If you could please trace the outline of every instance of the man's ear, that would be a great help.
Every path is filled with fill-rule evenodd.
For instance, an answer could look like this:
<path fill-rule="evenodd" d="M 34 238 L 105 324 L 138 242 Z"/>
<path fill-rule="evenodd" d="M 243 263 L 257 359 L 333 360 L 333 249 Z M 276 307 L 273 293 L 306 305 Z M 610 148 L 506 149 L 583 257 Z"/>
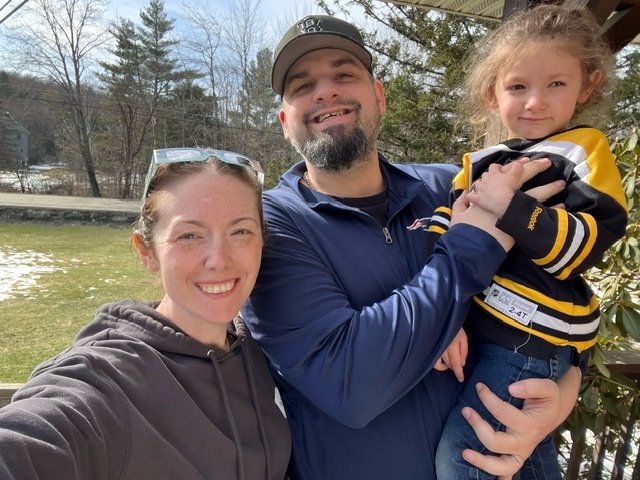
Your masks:
<path fill-rule="evenodd" d="M 381 81 L 375 78 L 374 83 L 374 89 L 376 96 L 377 103 L 378 103 L 381 114 L 384 114 L 386 111 L 386 100 L 384 91 L 384 87 Z"/>
<path fill-rule="evenodd" d="M 152 249 L 146 246 L 142 240 L 137 233 L 133 233 L 131 239 L 132 244 L 136 250 L 138 257 L 145 267 L 151 272 L 155 272 L 159 271 L 160 267 L 159 263 Z"/>
<path fill-rule="evenodd" d="M 577 101 L 577 103 L 581 104 L 586 102 L 589 98 L 593 92 L 594 88 L 602 81 L 603 75 L 602 71 L 598 69 L 589 74 L 583 83 L 582 89 L 579 94 Z"/>
<path fill-rule="evenodd" d="M 286 115 L 283 109 L 281 108 L 278 113 L 278 119 L 281 125 L 285 139 L 287 140 L 289 139 L 288 128 L 286 120 Z"/>

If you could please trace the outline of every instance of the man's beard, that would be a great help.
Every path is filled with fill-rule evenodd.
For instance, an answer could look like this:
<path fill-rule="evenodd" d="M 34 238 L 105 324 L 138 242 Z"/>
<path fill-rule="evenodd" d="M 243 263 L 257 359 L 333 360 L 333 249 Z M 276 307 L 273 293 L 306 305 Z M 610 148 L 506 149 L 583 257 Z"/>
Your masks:
<path fill-rule="evenodd" d="M 365 160 L 374 147 L 380 123 L 379 115 L 367 133 L 359 122 L 351 129 L 343 125 L 337 125 L 329 128 L 315 135 L 309 132 L 309 136 L 301 141 L 292 139 L 292 145 L 306 160 L 319 169 L 336 172 L 347 170 Z M 350 105 L 360 118 L 362 107 L 357 101 L 344 101 L 344 105 Z M 316 112 L 311 111 L 306 115 L 305 124 L 307 124 Z"/>
<path fill-rule="evenodd" d="M 307 139 L 301 146 L 297 141 L 294 146 L 300 154 L 317 168 L 328 171 L 338 172 L 346 170 L 357 164 L 360 160 L 364 160 L 371 151 L 372 144 L 363 129 L 359 126 L 349 130 L 344 125 L 337 125 Z"/>

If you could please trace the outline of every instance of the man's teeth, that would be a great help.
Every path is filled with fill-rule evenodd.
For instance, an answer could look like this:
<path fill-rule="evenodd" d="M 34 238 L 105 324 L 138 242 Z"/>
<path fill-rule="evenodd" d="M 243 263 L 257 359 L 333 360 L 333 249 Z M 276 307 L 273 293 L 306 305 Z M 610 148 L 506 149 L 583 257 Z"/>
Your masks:
<path fill-rule="evenodd" d="M 229 282 L 218 284 L 200 285 L 200 289 L 206 293 L 217 294 L 224 293 L 232 289 L 235 281 L 229 281 Z"/>
<path fill-rule="evenodd" d="M 321 123 L 327 119 L 333 117 L 335 117 L 343 115 L 343 113 L 341 112 L 334 112 L 324 115 L 320 116 L 318 119 L 318 123 Z"/>

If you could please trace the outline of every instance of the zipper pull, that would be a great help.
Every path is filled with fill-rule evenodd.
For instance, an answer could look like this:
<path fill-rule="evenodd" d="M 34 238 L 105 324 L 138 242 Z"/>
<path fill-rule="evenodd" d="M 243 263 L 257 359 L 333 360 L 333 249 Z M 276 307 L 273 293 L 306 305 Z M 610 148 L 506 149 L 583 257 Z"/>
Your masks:
<path fill-rule="evenodd" d="M 382 230 L 385 237 L 385 242 L 388 244 L 392 244 L 393 242 L 389 229 L 387 227 L 383 227 L 383 229 Z"/>

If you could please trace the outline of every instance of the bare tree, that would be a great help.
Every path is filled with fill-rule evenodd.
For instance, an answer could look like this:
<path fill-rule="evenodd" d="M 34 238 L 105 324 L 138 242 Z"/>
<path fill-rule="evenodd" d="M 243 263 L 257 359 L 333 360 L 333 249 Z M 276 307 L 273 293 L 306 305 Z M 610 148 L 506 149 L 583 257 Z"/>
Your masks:
<path fill-rule="evenodd" d="M 234 85 L 231 86 L 240 94 L 235 99 L 237 103 L 237 113 L 240 126 L 244 127 L 248 126 L 249 112 L 249 106 L 242 100 L 248 97 L 246 90 L 247 78 L 249 74 L 250 64 L 264 40 L 265 32 L 265 22 L 260 13 L 261 9 L 261 0 L 237 0 L 229 4 L 230 11 L 223 26 L 224 45 L 229 53 L 227 68 L 233 74 Z"/>
<path fill-rule="evenodd" d="M 312 14 L 326 14 L 326 12 L 318 7 L 315 1 L 311 0 L 299 0 L 290 4 L 285 14 L 274 17 L 270 22 L 270 29 L 273 35 L 273 39 L 269 43 L 270 48 L 274 49 L 277 42 L 293 23 L 301 19 L 305 16 Z"/>
<path fill-rule="evenodd" d="M 94 98 L 90 93 L 91 73 L 89 69 L 93 64 L 93 56 L 108 39 L 107 33 L 100 23 L 107 0 L 32 0 L 20 13 L 7 37 L 14 46 L 13 50 L 18 57 L 21 68 L 28 68 L 32 74 L 45 77 L 59 86 L 64 96 L 64 101 L 72 122 L 74 134 L 73 139 L 82 158 L 93 196 L 101 196 L 95 172 L 91 141 L 91 133 L 95 110 Z"/>
<path fill-rule="evenodd" d="M 180 43 L 181 53 L 185 62 L 200 72 L 205 72 L 204 80 L 211 99 L 211 112 L 214 121 L 220 121 L 224 116 L 220 110 L 218 98 L 220 77 L 224 76 L 221 68 L 220 51 L 222 36 L 222 27 L 215 9 L 210 6 L 191 3 L 192 4 L 183 4 L 183 17 L 191 24 Z"/>

